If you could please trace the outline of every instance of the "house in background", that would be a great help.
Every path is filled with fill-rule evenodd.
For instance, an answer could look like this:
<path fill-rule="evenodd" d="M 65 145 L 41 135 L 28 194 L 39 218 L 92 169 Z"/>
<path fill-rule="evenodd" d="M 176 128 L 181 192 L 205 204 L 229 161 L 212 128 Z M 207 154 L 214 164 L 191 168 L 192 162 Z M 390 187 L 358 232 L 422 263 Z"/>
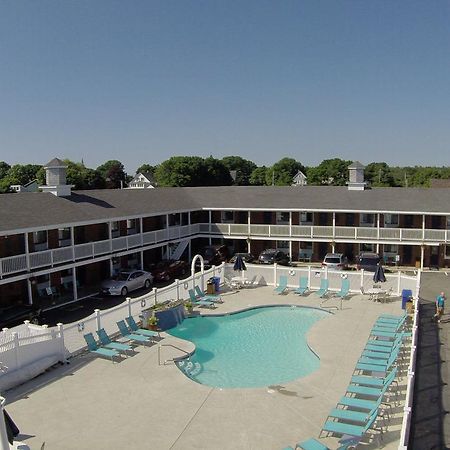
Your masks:
<path fill-rule="evenodd" d="M 31 192 L 38 192 L 39 190 L 37 180 L 33 180 L 23 185 L 12 185 L 10 186 L 11 190 L 18 193 Z"/>
<path fill-rule="evenodd" d="M 303 186 L 307 185 L 307 178 L 305 174 L 301 171 L 299 170 L 295 176 L 294 176 L 292 185 L 295 186 Z"/>
<path fill-rule="evenodd" d="M 128 186 L 128 189 L 140 189 L 155 188 L 157 184 L 153 176 L 154 175 L 149 172 L 138 172 L 130 182 Z"/>

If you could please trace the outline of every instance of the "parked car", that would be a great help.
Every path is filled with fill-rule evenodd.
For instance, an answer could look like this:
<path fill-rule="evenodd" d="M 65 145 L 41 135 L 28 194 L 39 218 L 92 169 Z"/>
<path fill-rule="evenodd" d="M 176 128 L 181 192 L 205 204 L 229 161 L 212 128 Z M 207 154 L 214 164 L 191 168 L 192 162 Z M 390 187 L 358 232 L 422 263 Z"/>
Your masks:
<path fill-rule="evenodd" d="M 206 246 L 199 252 L 203 257 L 205 266 L 209 267 L 213 265 L 219 265 L 223 262 L 227 260 L 228 256 L 228 249 L 226 245 L 212 245 L 210 246 Z M 201 262 L 197 261 L 196 265 L 199 266 Z"/>
<path fill-rule="evenodd" d="M 186 274 L 189 270 L 188 263 L 182 260 L 163 260 L 156 264 L 156 265 L 152 272 L 153 277 L 155 282 L 167 281 Z"/>
<path fill-rule="evenodd" d="M 234 263 L 238 255 L 241 256 L 245 263 L 250 263 L 256 260 L 255 256 L 250 253 L 236 253 L 230 258 L 229 262 L 232 263 Z"/>
<path fill-rule="evenodd" d="M 153 277 L 151 273 L 139 270 L 135 270 L 133 271 L 120 271 L 112 278 L 102 283 L 101 292 L 108 295 L 120 295 L 125 296 L 132 291 L 143 287 L 148 289 L 153 284 Z"/>
<path fill-rule="evenodd" d="M 22 304 L 17 305 L 13 305 L 0 308 L 0 328 L 11 328 L 24 322 L 22 321 L 28 320 L 32 323 L 39 324 L 42 318 L 41 313 L 42 309 L 34 305 Z"/>
<path fill-rule="evenodd" d="M 362 269 L 368 271 L 375 272 L 375 271 L 377 267 L 378 263 L 380 263 L 381 259 L 378 253 L 368 252 L 361 252 L 357 258 L 356 259 L 357 269 L 360 270 Z"/>
<path fill-rule="evenodd" d="M 323 262 L 322 263 L 322 267 L 328 267 L 329 269 L 338 270 L 344 270 L 348 268 L 348 261 L 344 254 L 340 253 L 327 253 L 324 258 Z"/>
<path fill-rule="evenodd" d="M 289 265 L 290 263 L 289 256 L 282 251 L 274 249 L 266 249 L 261 252 L 258 259 L 259 263 L 264 264 L 271 264 L 275 263 L 283 265 Z"/>

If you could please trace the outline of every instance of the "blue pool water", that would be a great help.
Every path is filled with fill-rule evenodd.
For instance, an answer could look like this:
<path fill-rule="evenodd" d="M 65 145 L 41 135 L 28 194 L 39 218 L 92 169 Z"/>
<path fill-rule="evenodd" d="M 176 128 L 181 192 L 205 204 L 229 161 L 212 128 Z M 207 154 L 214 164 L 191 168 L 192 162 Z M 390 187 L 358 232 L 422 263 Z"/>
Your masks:
<path fill-rule="evenodd" d="M 234 314 L 219 316 L 202 316 L 185 319 L 182 324 L 167 331 L 172 335 L 193 342 L 197 349 L 189 360 L 184 360 L 178 363 L 178 367 L 193 380 L 212 387 L 234 388 L 239 387 L 260 387 L 284 383 L 308 375 L 319 368 L 319 359 L 309 348 L 306 341 L 306 334 L 314 323 L 327 316 L 327 312 L 311 308 L 285 307 L 280 306 L 257 308 Z"/>

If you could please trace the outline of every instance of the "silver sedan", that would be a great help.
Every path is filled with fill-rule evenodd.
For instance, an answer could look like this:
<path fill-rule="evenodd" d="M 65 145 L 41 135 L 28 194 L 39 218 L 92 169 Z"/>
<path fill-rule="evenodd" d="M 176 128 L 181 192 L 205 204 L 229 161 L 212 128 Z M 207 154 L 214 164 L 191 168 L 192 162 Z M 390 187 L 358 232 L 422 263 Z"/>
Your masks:
<path fill-rule="evenodd" d="M 133 271 L 120 271 L 112 278 L 102 283 L 101 290 L 102 294 L 115 295 L 120 295 L 125 296 L 132 291 L 143 287 L 147 289 L 150 287 L 153 282 L 153 277 L 151 273 L 139 270 L 135 270 Z"/>

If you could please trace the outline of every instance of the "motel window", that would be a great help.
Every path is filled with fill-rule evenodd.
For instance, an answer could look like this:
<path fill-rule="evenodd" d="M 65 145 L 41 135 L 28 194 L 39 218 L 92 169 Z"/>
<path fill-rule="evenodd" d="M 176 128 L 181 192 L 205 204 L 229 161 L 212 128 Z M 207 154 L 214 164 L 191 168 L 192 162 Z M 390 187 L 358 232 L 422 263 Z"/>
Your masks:
<path fill-rule="evenodd" d="M 446 245 L 445 248 L 445 259 L 450 259 L 450 245 Z"/>
<path fill-rule="evenodd" d="M 277 241 L 277 249 L 282 251 L 287 254 L 289 254 L 289 241 Z"/>
<path fill-rule="evenodd" d="M 36 244 L 42 244 L 47 242 L 47 230 L 43 230 L 41 231 L 33 232 L 33 243 Z"/>
<path fill-rule="evenodd" d="M 398 245 L 390 244 L 385 244 L 384 247 L 384 253 L 390 253 L 397 254 L 398 252 Z"/>
<path fill-rule="evenodd" d="M 234 212 L 232 211 L 222 211 L 221 214 L 221 219 L 222 223 L 233 223 L 234 221 Z"/>
<path fill-rule="evenodd" d="M 137 232 L 137 219 L 127 219 L 126 224 L 127 222 L 127 234 L 133 234 Z"/>
<path fill-rule="evenodd" d="M 59 228 L 58 231 L 58 237 L 59 241 L 63 241 L 70 240 L 71 238 L 70 228 Z"/>
<path fill-rule="evenodd" d="M 290 218 L 289 212 L 282 212 L 278 211 L 276 214 L 276 218 L 277 224 L 289 224 Z"/>
<path fill-rule="evenodd" d="M 362 213 L 364 214 L 360 214 L 360 223 L 361 225 L 366 224 L 374 224 L 375 222 L 375 216 L 374 214 L 370 214 Z"/>
<path fill-rule="evenodd" d="M 391 214 L 387 213 L 389 214 L 384 214 L 384 222 L 385 226 L 392 227 L 397 227 L 399 224 L 399 215 L 397 214 Z"/>
<path fill-rule="evenodd" d="M 300 223 L 312 223 L 313 219 L 313 213 L 309 212 L 301 212 L 300 217 Z"/>
<path fill-rule="evenodd" d="M 450 229 L 450 216 L 447 216 L 446 221 L 446 228 L 449 229 Z"/>

